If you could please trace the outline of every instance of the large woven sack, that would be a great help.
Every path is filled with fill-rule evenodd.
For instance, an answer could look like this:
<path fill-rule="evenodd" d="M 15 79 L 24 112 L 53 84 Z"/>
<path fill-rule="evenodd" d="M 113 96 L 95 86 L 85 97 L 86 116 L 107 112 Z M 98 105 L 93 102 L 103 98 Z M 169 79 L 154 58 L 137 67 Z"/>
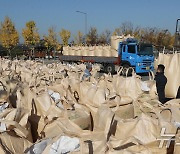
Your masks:
<path fill-rule="evenodd" d="M 180 99 L 173 99 L 171 100 L 166 103 L 168 108 L 169 108 L 172 114 L 171 117 L 172 115 L 171 119 L 172 124 L 173 123 L 178 127 L 180 124 L 180 110 L 179 112 L 180 104 Z"/>
<path fill-rule="evenodd" d="M 63 50 L 63 55 L 69 55 L 69 50 Z"/>
<path fill-rule="evenodd" d="M 17 98 L 16 105 L 17 108 L 22 108 L 26 109 L 30 112 L 32 108 L 32 102 L 35 97 L 35 92 L 32 90 L 27 86 L 28 87 L 25 87 L 21 90 L 17 90 L 16 94 Z"/>
<path fill-rule="evenodd" d="M 117 50 L 119 46 L 119 42 L 121 42 L 124 38 L 124 36 L 111 36 L 111 47 L 116 50 Z"/>
<path fill-rule="evenodd" d="M 76 50 L 75 48 L 74 53 L 74 55 L 77 56 L 81 56 L 81 54 L 80 50 Z"/>
<path fill-rule="evenodd" d="M 81 53 L 82 56 L 88 56 L 89 54 L 89 52 L 88 47 L 84 47 Z"/>
<path fill-rule="evenodd" d="M 165 89 L 165 91 L 166 97 L 171 98 L 176 98 L 176 97 L 178 90 L 178 89 L 180 85 L 180 63 L 179 58 L 177 53 L 173 54 L 173 56 L 168 68 L 165 69 L 165 74 L 167 77 L 167 83 Z M 173 73 L 173 77 L 172 75 Z"/>
<path fill-rule="evenodd" d="M 80 90 L 78 94 L 79 99 L 78 97 L 80 103 L 85 104 L 84 102 L 86 99 L 84 98 L 86 98 L 88 93 L 87 93 L 90 87 L 91 85 L 92 87 L 92 83 L 85 81 L 81 82 L 80 83 Z"/>
<path fill-rule="evenodd" d="M 158 121 L 154 119 L 153 119 L 148 116 L 144 114 L 141 114 L 143 115 L 136 119 L 132 119 L 120 122 L 120 121 L 118 122 L 116 132 L 114 137 L 117 139 L 118 139 L 118 144 L 121 145 L 129 142 L 129 139 L 136 140 L 137 140 L 142 144 L 148 144 L 155 141 L 159 137 L 160 133 L 160 128 L 158 125 Z M 149 128 L 151 128 L 151 132 L 149 132 Z M 139 130 L 142 130 L 140 134 L 139 131 Z M 133 136 L 134 138 L 134 139 L 132 138 Z M 143 131 L 142 129 L 143 127 Z"/>
<path fill-rule="evenodd" d="M 107 89 L 95 86 L 96 85 L 92 85 L 91 88 L 90 86 L 86 94 L 86 98 L 88 102 L 86 103 L 88 104 L 95 107 L 98 107 L 105 103 L 106 99 L 106 97 Z"/>
<path fill-rule="evenodd" d="M 1 143 L 0 144 L 0 150 L 1 154 L 5 154 L 10 153 L 14 154 L 16 153 L 21 154 L 25 153 L 23 152 L 33 144 L 24 138 L 21 138 L 17 136 L 16 136 L 12 133 L 13 134 L 9 133 L 1 133 L 0 136 Z"/>
<path fill-rule="evenodd" d="M 58 136 L 60 134 L 65 133 L 71 135 L 75 135 L 79 136 L 82 135 L 83 131 L 79 126 L 70 120 L 69 121 L 68 117 L 60 117 L 55 120 L 46 124 L 41 132 L 44 136 L 44 137 L 49 138 Z M 55 128 L 57 129 L 54 129 Z"/>
<path fill-rule="evenodd" d="M 93 106 L 93 101 L 96 100 L 98 101 L 96 102 L 94 102 L 96 104 L 100 103 L 99 102 L 98 99 L 102 102 L 105 98 L 103 91 L 105 91 L 105 88 L 101 87 L 100 87 L 97 85 L 96 85 L 93 83 L 86 81 L 84 81 L 80 83 L 80 95 L 79 93 L 80 99 L 83 101 L 81 102 L 85 102 L 87 100 L 92 101 L 92 104 Z M 97 97 L 99 96 L 101 95 L 104 98 L 101 100 Z"/>
<path fill-rule="evenodd" d="M 165 146 L 163 148 L 159 149 L 159 145 L 160 145 L 159 141 L 156 139 L 160 138 L 159 139 L 161 138 L 160 133 L 161 135 L 161 128 L 167 128 L 167 133 L 176 133 L 176 130 L 172 124 L 167 123 L 162 119 L 161 118 L 157 120 L 157 119 L 147 116 L 149 115 L 141 114 L 142 115 L 138 118 L 129 120 L 122 121 L 118 121 L 116 130 L 115 135 L 115 137 L 111 136 L 109 141 L 108 146 L 111 152 L 128 153 L 135 153 L 139 152 L 146 153 L 151 153 L 155 152 L 162 153 L 167 151 L 165 150 L 167 150 Z M 123 126 L 127 125 L 126 126 L 126 127 Z"/>
<path fill-rule="evenodd" d="M 155 58 L 154 61 L 154 69 L 157 70 L 158 64 L 158 58 Z"/>
<path fill-rule="evenodd" d="M 123 67 L 119 67 L 117 70 L 117 74 L 115 75 L 113 75 L 112 83 L 113 87 L 115 87 L 118 91 L 119 82 L 123 82 L 121 81 L 124 80 L 123 76 L 121 76 L 122 70 L 123 72 Z"/>
<path fill-rule="evenodd" d="M 132 103 L 128 103 L 130 104 L 120 105 L 116 111 L 115 110 L 115 114 L 118 118 L 125 119 L 129 119 L 134 118 L 134 107 Z"/>
<path fill-rule="evenodd" d="M 157 64 L 159 65 L 160 64 L 164 64 L 164 51 L 163 53 L 159 53 L 159 56 L 157 60 Z"/>
<path fill-rule="evenodd" d="M 174 154 L 179 154 L 180 148 L 180 144 L 179 146 L 180 140 L 180 135 L 179 130 L 175 137 L 175 143 L 174 150 Z"/>
<path fill-rule="evenodd" d="M 59 135 L 53 138 L 45 139 L 41 140 L 34 144 L 29 148 L 26 149 L 25 153 L 28 154 L 50 154 L 63 153 L 67 153 L 75 151 L 79 151 L 80 142 L 78 138 L 73 136 L 69 136 L 64 134 L 59 134 Z"/>
<path fill-rule="evenodd" d="M 141 85 L 141 79 L 134 73 L 134 69 L 131 77 L 127 77 L 127 73 L 126 72 L 126 77 L 120 78 L 118 85 L 118 94 L 121 96 L 128 96 L 132 98 L 134 100 L 135 100 L 142 94 Z M 128 68 L 127 71 L 128 73 Z"/>
<path fill-rule="evenodd" d="M 79 108 L 76 109 L 72 111 L 67 111 L 67 115 L 69 119 L 70 120 L 80 127 L 82 129 L 88 129 L 92 126 L 91 125 L 90 113 L 89 113 L 82 108 L 77 109 Z"/>
<path fill-rule="evenodd" d="M 105 47 L 104 46 L 103 52 L 103 56 L 106 57 L 111 57 L 112 56 L 111 51 L 111 50 Z"/>
<path fill-rule="evenodd" d="M 32 147 L 28 149 L 29 151 L 27 152 L 30 152 L 36 150 L 40 151 L 40 153 L 45 154 L 46 154 L 65 153 L 64 149 L 69 148 L 68 153 L 77 154 L 81 154 L 98 153 L 103 154 L 107 151 L 108 147 L 107 148 L 106 140 L 102 133 L 98 132 L 90 132 L 86 134 L 88 135 L 82 136 L 79 138 L 76 137 L 78 136 L 70 135 L 65 135 L 63 134 L 53 138 L 52 140 L 47 139 L 42 141 L 38 143 L 33 145 Z M 59 142 L 59 138 L 61 138 L 62 137 L 67 137 L 74 140 L 75 141 L 76 139 L 76 143 L 74 146 L 74 143 L 69 140 L 68 142 L 64 143 Z M 40 146 L 42 149 L 42 150 L 39 148 Z M 42 145 L 37 145 L 40 144 Z M 63 150 L 64 152 L 61 151 Z M 45 145 L 44 143 L 45 141 Z M 28 154 L 30 153 L 26 153 Z M 44 144 L 41 144 L 42 143 Z M 45 146 L 42 146 L 43 145 Z"/>
<path fill-rule="evenodd" d="M 88 54 L 88 56 L 95 56 L 95 51 L 92 47 L 92 49 L 89 49 Z"/>
<path fill-rule="evenodd" d="M 49 95 L 47 91 L 45 91 L 41 93 L 34 99 L 34 114 L 41 116 L 45 116 L 46 114 L 46 113 L 52 104 L 53 100 L 52 99 Z"/>
<path fill-rule="evenodd" d="M 98 110 L 98 112 L 92 117 L 93 119 L 94 124 L 93 131 L 102 131 L 104 134 L 106 138 L 108 138 L 108 134 L 110 130 L 111 125 L 114 118 L 114 113 L 110 110 L 112 109 L 110 109 L 105 106 L 101 106 Z"/>
<path fill-rule="evenodd" d="M 48 90 L 50 90 L 60 94 L 60 97 L 62 97 L 66 96 L 67 91 L 62 84 L 53 84 L 52 86 L 48 86 Z"/>
<path fill-rule="evenodd" d="M 69 54 L 70 55 L 76 55 L 76 50 L 74 48 L 70 47 Z"/>
<path fill-rule="evenodd" d="M 164 62 L 163 63 L 165 67 L 165 68 L 169 68 L 169 66 L 171 62 L 173 55 L 174 54 L 164 54 L 163 56 L 163 60 Z"/>
<path fill-rule="evenodd" d="M 99 47 L 95 50 L 95 56 L 103 56 L 103 49 Z"/>
<path fill-rule="evenodd" d="M 112 122 L 114 118 L 114 114 L 109 108 L 102 106 L 98 109 L 98 112 L 92 117 L 94 122 L 94 125 L 93 132 L 89 132 L 85 133 L 81 136 L 80 153 L 84 153 L 86 154 L 90 153 L 94 153 L 105 154 L 108 149 L 107 142 L 109 139 L 110 134 L 111 136 L 111 130 Z"/>
<path fill-rule="evenodd" d="M 113 57 L 118 57 L 118 51 L 114 49 L 110 49 L 111 55 Z"/>
<path fill-rule="evenodd" d="M 139 98 L 139 99 L 143 99 L 145 98 L 142 97 L 147 96 L 144 101 L 150 100 L 153 99 L 158 99 L 156 85 L 156 83 L 154 79 L 155 77 L 153 72 L 151 70 L 149 73 L 149 80 L 145 81 L 142 81 L 142 83 L 145 83 L 147 85 L 148 91 L 144 91 L 144 95 L 143 93 Z M 147 95 L 148 94 L 150 95 Z"/>
<path fill-rule="evenodd" d="M 11 131 L 15 133 L 17 135 L 15 136 L 23 137 L 32 142 L 31 128 L 29 123 L 28 121 L 28 117 L 29 113 L 28 110 L 22 109 L 24 108 L 20 108 L 18 109 L 7 109 L 0 113 L 0 123 L 5 126 L 4 130 L 1 130 L 1 132 L 11 132 Z"/>
<path fill-rule="evenodd" d="M 162 148 L 157 147 L 159 146 L 152 144 L 154 143 L 147 145 L 137 145 L 133 143 L 128 143 L 126 144 L 125 144 L 114 149 L 108 149 L 110 150 L 106 153 L 109 154 L 120 154 L 118 153 L 125 154 L 138 154 L 136 153 L 141 154 L 163 154 L 167 153 L 167 150 L 165 146 Z"/>

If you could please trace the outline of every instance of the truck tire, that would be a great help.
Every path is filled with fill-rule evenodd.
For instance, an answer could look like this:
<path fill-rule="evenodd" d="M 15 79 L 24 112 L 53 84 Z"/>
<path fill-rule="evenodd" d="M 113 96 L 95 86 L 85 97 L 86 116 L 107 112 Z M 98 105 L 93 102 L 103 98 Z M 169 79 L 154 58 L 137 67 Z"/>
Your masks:
<path fill-rule="evenodd" d="M 112 64 L 108 64 L 105 68 L 105 72 L 108 73 L 109 73 L 113 74 L 115 71 L 115 66 Z"/>
<path fill-rule="evenodd" d="M 123 75 L 126 76 L 126 72 L 127 70 L 130 66 L 130 65 L 125 63 L 124 65 L 123 63 Z M 128 72 L 127 76 L 131 76 L 132 75 L 132 71 L 131 68 Z"/>

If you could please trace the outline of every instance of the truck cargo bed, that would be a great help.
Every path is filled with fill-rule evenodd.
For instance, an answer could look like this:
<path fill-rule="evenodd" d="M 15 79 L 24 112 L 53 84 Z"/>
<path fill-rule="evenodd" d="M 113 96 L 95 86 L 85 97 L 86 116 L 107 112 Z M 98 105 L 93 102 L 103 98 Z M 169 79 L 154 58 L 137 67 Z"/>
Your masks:
<path fill-rule="evenodd" d="M 84 62 L 99 63 L 111 63 L 116 64 L 118 63 L 118 59 L 120 58 L 116 57 L 112 57 L 96 56 L 81 56 L 61 55 L 60 57 L 59 55 L 60 61 L 64 62 L 62 61 L 73 62 Z"/>

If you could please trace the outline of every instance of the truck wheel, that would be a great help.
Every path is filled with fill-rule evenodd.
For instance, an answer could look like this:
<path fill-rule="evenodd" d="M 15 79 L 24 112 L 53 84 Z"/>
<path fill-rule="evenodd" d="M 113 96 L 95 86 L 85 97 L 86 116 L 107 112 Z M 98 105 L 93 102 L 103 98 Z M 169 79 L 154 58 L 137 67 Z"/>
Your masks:
<path fill-rule="evenodd" d="M 123 75 L 125 76 L 128 68 L 131 66 L 127 64 L 123 64 Z M 127 76 L 128 76 L 132 75 L 132 71 L 131 68 L 128 72 Z"/>
<path fill-rule="evenodd" d="M 123 68 L 129 68 L 131 66 L 128 64 L 123 64 Z"/>
<path fill-rule="evenodd" d="M 112 75 L 115 71 L 115 66 L 112 64 L 107 65 L 105 68 L 105 72 L 107 73 L 111 73 Z"/>

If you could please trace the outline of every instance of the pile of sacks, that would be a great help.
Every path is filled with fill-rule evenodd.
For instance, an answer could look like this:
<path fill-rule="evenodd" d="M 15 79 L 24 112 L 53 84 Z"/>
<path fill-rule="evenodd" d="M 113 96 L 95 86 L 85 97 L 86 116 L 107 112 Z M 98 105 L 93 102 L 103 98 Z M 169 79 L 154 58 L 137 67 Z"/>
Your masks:
<path fill-rule="evenodd" d="M 159 57 L 158 58 L 155 62 L 156 63 L 155 66 L 157 69 L 157 65 L 162 64 L 165 66 L 165 75 L 167 78 L 167 83 L 166 87 L 165 92 L 167 98 L 176 98 L 178 90 L 180 86 L 180 53 L 175 52 L 170 54 L 166 54 L 163 52 L 164 53 L 159 53 Z"/>
<path fill-rule="evenodd" d="M 103 46 L 99 45 L 91 46 L 74 46 L 70 47 L 70 46 L 63 47 L 63 55 L 67 55 L 80 56 L 98 56 L 102 57 L 100 56 L 107 57 L 118 57 L 118 52 L 119 42 L 127 41 L 127 39 L 134 39 L 134 37 L 129 35 L 126 36 L 122 35 L 120 36 L 111 36 L 111 46 L 107 45 Z"/>
<path fill-rule="evenodd" d="M 93 64 L 92 75 L 88 80 L 81 80 L 85 66 L 84 64 L 79 65 L 71 64 L 71 65 L 56 63 L 46 65 L 41 62 L 27 61 L 13 61 L 0 59 L 0 71 L 1 75 L 0 96 L 0 153 L 10 153 L 45 154 L 56 154 L 63 153 L 86 154 L 93 153 L 97 154 L 136 153 L 166 153 L 172 151 L 177 154 L 180 150 L 178 146 L 172 145 L 169 148 L 160 144 L 163 138 L 167 139 L 166 134 L 173 134 L 173 138 L 179 143 L 179 137 L 180 133 L 177 131 L 180 126 L 180 100 L 176 99 L 170 101 L 164 106 L 160 104 L 157 98 L 153 74 L 149 76 L 149 80 L 143 82 L 140 77 L 133 72 L 132 77 L 120 76 L 123 68 L 119 68 L 116 75 L 106 74 L 99 76 L 97 72 L 100 68 Z"/>
<path fill-rule="evenodd" d="M 117 50 L 116 50 L 112 48 L 110 47 L 112 46 L 71 46 L 73 47 L 66 46 L 68 47 L 64 47 L 63 50 L 63 55 L 68 55 L 83 56 L 97 56 L 112 57 L 118 57 L 118 53 Z"/>

